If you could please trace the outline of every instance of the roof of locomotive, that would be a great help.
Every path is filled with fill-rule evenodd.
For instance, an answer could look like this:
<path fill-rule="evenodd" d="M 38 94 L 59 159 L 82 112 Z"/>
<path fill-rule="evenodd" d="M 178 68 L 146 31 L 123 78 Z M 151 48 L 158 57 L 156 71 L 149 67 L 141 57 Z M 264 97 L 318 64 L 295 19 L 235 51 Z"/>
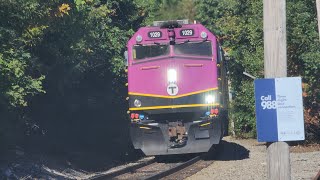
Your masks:
<path fill-rule="evenodd" d="M 196 22 L 192 24 L 189 23 L 188 20 L 172 20 L 168 21 L 155 21 L 152 26 L 141 27 L 131 38 L 128 42 L 127 46 L 138 44 L 154 44 L 155 42 L 160 43 L 167 43 L 170 39 L 168 29 L 173 29 L 175 36 L 175 42 L 179 42 L 186 41 L 186 39 L 191 40 L 197 41 L 205 39 L 208 40 L 212 40 L 216 41 L 216 36 L 201 24 Z M 206 37 L 202 36 L 205 32 Z M 186 34 L 182 34 L 187 30 Z"/>
<path fill-rule="evenodd" d="M 186 20 L 176 20 L 160 21 L 154 21 L 153 24 L 154 27 L 167 28 L 180 28 L 183 26 L 181 25 L 189 24 L 189 20 L 185 19 Z"/>

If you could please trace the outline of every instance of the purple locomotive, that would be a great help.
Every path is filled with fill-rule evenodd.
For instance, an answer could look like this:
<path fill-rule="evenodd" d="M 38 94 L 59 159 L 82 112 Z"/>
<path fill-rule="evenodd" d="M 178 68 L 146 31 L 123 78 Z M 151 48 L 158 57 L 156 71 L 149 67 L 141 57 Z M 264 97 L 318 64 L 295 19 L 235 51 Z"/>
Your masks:
<path fill-rule="evenodd" d="M 143 27 L 139 29 L 127 43 L 127 47 L 126 56 L 128 68 L 128 73 L 129 115 L 131 120 L 130 127 L 130 134 L 133 144 L 136 149 L 140 149 L 147 155 L 162 155 L 207 152 L 214 144 L 218 144 L 227 128 L 228 121 L 227 118 L 228 92 L 226 74 L 226 68 L 222 50 L 217 41 L 217 37 L 213 34 L 201 24 L 188 24 L 187 20 L 176 21 L 156 21 L 153 26 Z"/>

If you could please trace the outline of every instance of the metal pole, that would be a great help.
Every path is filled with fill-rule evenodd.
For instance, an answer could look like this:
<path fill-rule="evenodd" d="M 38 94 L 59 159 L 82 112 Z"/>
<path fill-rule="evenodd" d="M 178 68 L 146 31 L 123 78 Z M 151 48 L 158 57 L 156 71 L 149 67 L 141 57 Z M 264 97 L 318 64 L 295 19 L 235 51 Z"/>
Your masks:
<path fill-rule="evenodd" d="M 286 0 L 263 0 L 263 4 L 264 36 L 264 66 L 265 78 L 286 77 L 287 75 L 287 66 L 286 23 Z M 272 180 L 275 179 L 287 180 L 291 179 L 289 145 L 285 142 L 275 142 L 271 143 L 268 143 L 267 148 L 268 178 Z"/>

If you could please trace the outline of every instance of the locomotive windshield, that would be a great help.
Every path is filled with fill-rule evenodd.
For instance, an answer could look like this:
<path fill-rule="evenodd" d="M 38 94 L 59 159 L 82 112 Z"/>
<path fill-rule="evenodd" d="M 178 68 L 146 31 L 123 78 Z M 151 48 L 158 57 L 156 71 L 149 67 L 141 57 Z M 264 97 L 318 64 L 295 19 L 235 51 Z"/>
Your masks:
<path fill-rule="evenodd" d="M 142 59 L 155 57 L 160 56 L 168 55 L 170 51 L 169 45 L 147 45 L 145 46 L 137 45 L 133 47 L 133 58 L 136 60 L 140 60 Z"/>
<path fill-rule="evenodd" d="M 211 42 L 209 41 L 205 41 L 203 42 L 188 42 L 180 44 L 175 44 L 174 49 L 174 53 L 178 55 L 188 55 L 205 56 L 212 56 L 212 49 Z"/>
<path fill-rule="evenodd" d="M 208 56 L 212 56 L 212 46 L 210 41 L 191 42 L 190 40 L 190 42 L 186 42 L 179 44 L 178 43 L 174 45 L 173 50 L 174 50 L 174 54 L 179 55 Z M 151 45 L 137 45 L 133 46 L 133 59 L 136 60 L 141 60 L 154 57 L 165 56 L 170 54 L 170 45 L 168 44 L 153 44 Z"/>

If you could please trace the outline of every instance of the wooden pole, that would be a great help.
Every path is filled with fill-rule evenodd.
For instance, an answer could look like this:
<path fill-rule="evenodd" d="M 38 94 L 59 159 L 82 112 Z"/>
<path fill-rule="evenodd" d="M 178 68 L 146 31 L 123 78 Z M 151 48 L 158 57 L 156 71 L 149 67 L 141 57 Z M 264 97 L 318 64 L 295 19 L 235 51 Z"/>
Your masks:
<path fill-rule="evenodd" d="M 320 169 L 319 171 L 315 178 L 313 179 L 315 180 L 319 180 L 320 178 Z"/>
<path fill-rule="evenodd" d="M 263 0 L 263 16 L 264 24 L 263 22 L 264 34 L 264 68 L 265 78 L 286 77 L 287 75 L 287 66 L 286 23 L 286 0 Z M 289 145 L 285 142 L 275 142 L 271 143 L 268 143 L 267 147 L 268 179 L 274 180 L 275 179 L 287 180 L 291 179 Z"/>
<path fill-rule="evenodd" d="M 320 0 L 316 0 L 317 13 L 318 25 L 319 41 L 320 39 Z"/>

